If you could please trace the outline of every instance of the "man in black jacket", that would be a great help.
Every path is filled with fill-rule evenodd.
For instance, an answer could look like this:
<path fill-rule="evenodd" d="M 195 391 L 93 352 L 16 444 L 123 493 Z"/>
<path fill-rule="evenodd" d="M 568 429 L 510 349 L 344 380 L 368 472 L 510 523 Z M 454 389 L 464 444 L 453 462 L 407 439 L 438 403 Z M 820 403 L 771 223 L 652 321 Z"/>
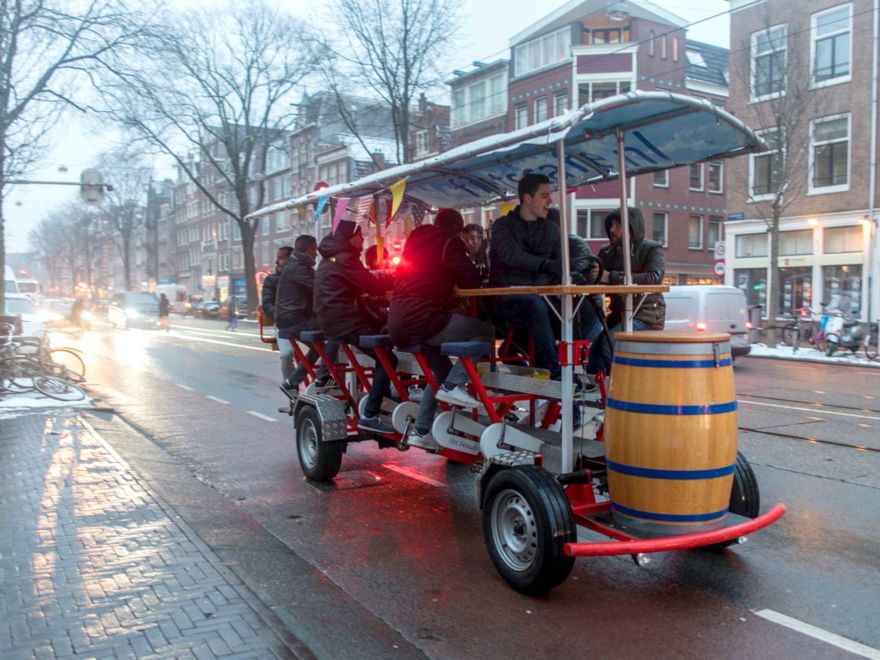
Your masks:
<path fill-rule="evenodd" d="M 383 297 L 392 288 L 393 282 L 390 276 L 375 274 L 367 270 L 361 261 L 364 239 L 359 226 L 354 222 L 342 220 L 334 233 L 324 238 L 317 249 L 324 258 L 317 269 L 315 283 L 315 309 L 319 326 L 327 339 L 344 341 L 358 348 L 360 335 L 379 334 L 386 323 L 362 303 L 363 296 Z M 384 396 L 390 396 L 390 378 L 377 360 L 374 371 L 371 389 L 359 427 L 365 430 L 387 433 L 393 432 L 393 428 L 378 416 Z M 367 347 L 358 349 L 376 359 L 375 352 Z M 392 365 L 396 367 L 396 358 L 390 353 Z"/>
<path fill-rule="evenodd" d="M 288 395 L 295 393 L 307 373 L 304 365 L 300 364 L 293 370 L 293 343 L 302 331 L 319 329 L 313 305 L 315 282 L 315 259 L 317 255 L 317 240 L 313 236 L 304 234 L 296 238 L 293 251 L 281 272 L 277 287 L 277 293 L 274 310 L 279 349 L 282 353 L 282 364 L 287 360 L 291 367 L 284 377 L 282 388 Z M 316 375 L 319 387 L 326 387 L 330 379 L 327 367 L 323 365 Z M 327 356 L 336 361 L 339 347 L 338 342 L 326 342 Z M 317 352 L 311 347 L 306 356 L 307 362 L 314 363 L 318 358 Z"/>
<path fill-rule="evenodd" d="M 493 223 L 490 245 L 490 286 L 546 285 L 559 283 L 561 276 L 561 253 L 559 228 L 547 217 L 552 201 L 549 178 L 542 174 L 530 173 L 523 176 L 518 185 L 519 205 L 511 212 Z M 537 366 L 548 369 L 553 380 L 560 380 L 561 374 L 550 311 L 544 299 L 537 295 L 498 296 L 495 301 L 495 315 L 514 326 L 528 329 L 535 341 Z"/>
<path fill-rule="evenodd" d="M 454 368 L 448 357 L 442 355 L 439 346 L 446 341 L 494 341 L 494 326 L 463 314 L 454 292 L 455 288 L 480 288 L 481 282 L 480 273 L 470 257 L 461 235 L 464 223 L 460 214 L 452 209 L 440 209 L 432 225 L 422 225 L 409 236 L 404 249 L 403 259 L 396 275 L 389 317 L 389 333 L 397 346 L 422 344 L 427 360 L 441 387 L 437 394 L 429 387 L 424 391 L 413 428 L 408 437 L 409 444 L 427 449 L 436 449 L 437 445 L 430 434 L 437 399 L 472 409 L 480 404 L 463 388 L 468 376 L 461 361 Z"/>
<path fill-rule="evenodd" d="M 275 319 L 275 302 L 280 275 L 293 250 L 292 246 L 282 246 L 276 252 L 275 271 L 264 279 L 261 294 L 261 305 L 263 318 Z M 293 353 L 289 340 L 278 339 L 282 374 L 282 378 L 286 379 L 293 369 Z"/>

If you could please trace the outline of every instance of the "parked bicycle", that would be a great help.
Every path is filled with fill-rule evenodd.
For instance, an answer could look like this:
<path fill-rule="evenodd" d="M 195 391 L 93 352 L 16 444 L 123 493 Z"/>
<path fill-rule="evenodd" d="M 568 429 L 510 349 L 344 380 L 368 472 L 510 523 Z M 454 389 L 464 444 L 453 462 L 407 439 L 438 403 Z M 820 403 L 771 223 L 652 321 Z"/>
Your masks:
<path fill-rule="evenodd" d="M 793 353 L 797 353 L 798 349 L 805 343 L 823 352 L 826 351 L 824 330 L 827 320 L 827 314 L 823 311 L 822 321 L 818 323 L 813 318 L 815 313 L 808 307 L 801 307 L 796 310 L 797 314 L 782 330 L 783 343 L 793 347 Z M 823 308 L 827 305 L 822 303 Z"/>
<path fill-rule="evenodd" d="M 86 394 L 79 386 L 85 379 L 85 366 L 79 354 L 72 349 L 51 349 L 47 341 L 41 338 L 15 336 L 13 325 L 2 323 L 0 327 L 0 393 L 25 393 L 35 390 L 48 397 L 58 400 L 68 402 L 80 401 L 86 398 Z"/>
<path fill-rule="evenodd" d="M 872 361 L 877 359 L 878 355 L 878 330 L 878 326 L 880 326 L 880 321 L 876 321 L 868 324 L 868 330 L 865 342 L 865 353 L 867 358 Z"/>

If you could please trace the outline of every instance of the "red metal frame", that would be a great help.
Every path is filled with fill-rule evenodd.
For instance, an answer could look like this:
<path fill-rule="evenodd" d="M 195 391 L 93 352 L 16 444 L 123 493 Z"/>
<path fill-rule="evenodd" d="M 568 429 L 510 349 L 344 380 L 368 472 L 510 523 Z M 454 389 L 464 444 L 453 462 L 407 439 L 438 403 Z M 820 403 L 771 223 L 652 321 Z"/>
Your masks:
<path fill-rule="evenodd" d="M 307 357 L 300 347 L 297 340 L 291 339 L 291 344 L 293 348 L 294 358 L 297 364 L 302 365 L 305 369 L 307 374 L 303 382 L 307 385 L 316 379 L 316 366 L 307 360 Z"/>
<path fill-rule="evenodd" d="M 265 327 L 262 306 L 258 310 L 259 339 L 263 343 L 272 344 L 272 351 L 278 351 L 277 338 L 273 337 L 264 336 L 263 329 Z"/>

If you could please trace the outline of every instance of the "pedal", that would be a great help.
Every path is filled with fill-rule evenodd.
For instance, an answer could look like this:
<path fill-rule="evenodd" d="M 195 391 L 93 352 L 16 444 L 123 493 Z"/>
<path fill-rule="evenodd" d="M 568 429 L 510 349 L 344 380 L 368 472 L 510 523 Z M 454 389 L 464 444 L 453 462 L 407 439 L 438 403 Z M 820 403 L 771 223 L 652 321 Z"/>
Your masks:
<path fill-rule="evenodd" d="M 486 458 L 490 458 L 514 451 L 524 451 L 536 454 L 541 453 L 544 445 L 543 441 L 525 432 L 506 424 L 500 423 L 495 423 L 486 428 L 482 434 L 480 440 L 481 451 Z"/>

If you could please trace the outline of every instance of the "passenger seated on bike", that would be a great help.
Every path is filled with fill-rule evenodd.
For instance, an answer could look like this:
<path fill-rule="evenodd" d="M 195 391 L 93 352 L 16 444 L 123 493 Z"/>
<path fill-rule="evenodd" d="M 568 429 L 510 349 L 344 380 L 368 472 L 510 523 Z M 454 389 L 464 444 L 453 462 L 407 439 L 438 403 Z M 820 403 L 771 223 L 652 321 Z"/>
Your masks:
<path fill-rule="evenodd" d="M 469 256 L 461 234 L 464 223 L 461 215 L 454 209 L 440 209 L 432 225 L 422 225 L 409 236 L 404 249 L 403 258 L 396 275 L 389 317 L 389 333 L 396 346 L 422 345 L 427 361 L 441 386 L 437 394 L 428 386 L 422 397 L 414 426 L 408 437 L 409 444 L 427 449 L 438 448 L 430 433 L 437 403 L 435 399 L 472 408 L 480 405 L 464 388 L 467 378 L 463 363 L 459 362 L 453 367 L 449 358 L 441 354 L 440 345 L 444 342 L 471 341 L 493 341 L 495 332 L 492 325 L 466 315 L 460 311 L 460 304 L 454 293 L 455 288 L 479 288 L 481 283 L 479 270 Z"/>
<path fill-rule="evenodd" d="M 333 234 L 326 237 L 321 241 L 318 250 L 323 258 L 316 271 L 314 304 L 319 327 L 327 339 L 344 341 L 376 359 L 373 349 L 359 347 L 359 337 L 363 335 L 380 334 L 384 328 L 386 320 L 373 309 L 369 310 L 361 303 L 364 296 L 384 297 L 394 284 L 391 277 L 384 275 L 376 275 L 367 270 L 361 260 L 364 240 L 360 227 L 354 222 L 342 220 Z M 364 415 L 359 422 L 359 428 L 389 434 L 394 428 L 380 419 L 379 414 L 383 397 L 390 396 L 390 378 L 377 359 L 373 375 L 372 386 L 367 399 Z M 396 357 L 392 353 L 388 356 L 395 367 Z"/>
<path fill-rule="evenodd" d="M 304 234 L 297 237 L 293 250 L 281 271 L 278 280 L 274 310 L 279 349 L 282 354 L 282 364 L 292 364 L 293 344 L 300 332 L 319 329 L 314 307 L 315 269 L 315 260 L 317 256 L 317 241 L 314 236 Z M 307 372 L 304 364 L 300 364 L 285 375 L 281 387 L 288 395 L 295 394 Z M 326 366 L 322 364 L 316 375 L 317 387 L 321 390 L 331 385 L 332 381 Z M 324 347 L 329 358 L 336 362 L 340 346 L 338 342 L 328 341 Z M 318 358 L 317 350 L 310 347 L 305 359 L 313 365 Z"/>
<path fill-rule="evenodd" d="M 519 203 L 513 211 L 493 222 L 490 246 L 490 286 L 496 287 L 526 285 L 531 286 L 556 284 L 560 282 L 562 268 L 559 229 L 548 217 L 552 200 L 549 178 L 542 174 L 530 173 L 523 176 L 518 185 Z M 559 380 L 561 376 L 551 312 L 546 301 L 539 295 L 513 295 L 496 297 L 494 307 L 496 317 L 516 327 L 528 329 L 535 341 L 537 367 L 549 369 L 552 380 Z"/>

